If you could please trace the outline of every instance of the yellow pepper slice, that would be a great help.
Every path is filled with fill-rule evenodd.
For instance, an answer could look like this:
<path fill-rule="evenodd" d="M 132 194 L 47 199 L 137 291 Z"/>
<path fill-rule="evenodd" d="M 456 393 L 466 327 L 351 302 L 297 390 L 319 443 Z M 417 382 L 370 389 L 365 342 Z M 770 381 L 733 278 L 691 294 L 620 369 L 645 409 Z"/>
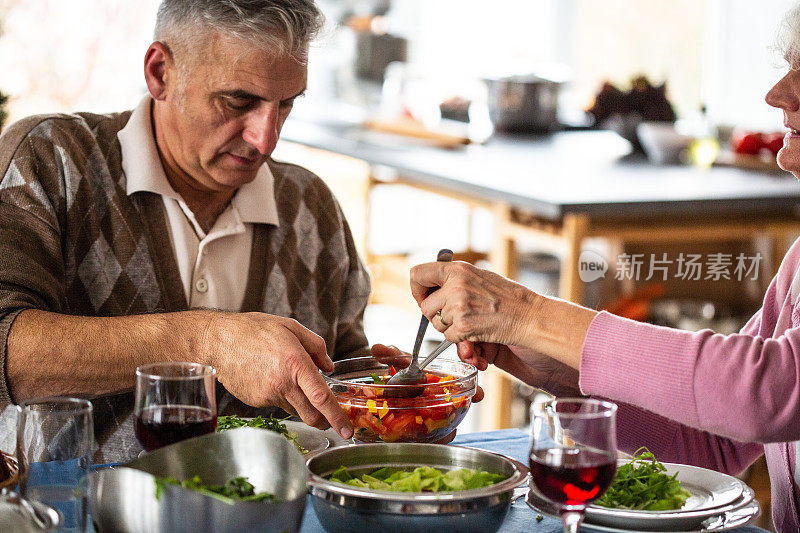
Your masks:
<path fill-rule="evenodd" d="M 418 415 L 417 415 L 415 419 L 416 423 L 421 425 L 422 423 L 423 425 L 423 417 Z"/>
<path fill-rule="evenodd" d="M 382 407 L 378 410 L 378 414 L 381 419 L 388 414 L 389 410 L 388 404 L 387 401 L 384 401 Z"/>
<path fill-rule="evenodd" d="M 377 413 L 376 402 L 373 400 L 367 400 L 366 405 L 370 413 Z"/>

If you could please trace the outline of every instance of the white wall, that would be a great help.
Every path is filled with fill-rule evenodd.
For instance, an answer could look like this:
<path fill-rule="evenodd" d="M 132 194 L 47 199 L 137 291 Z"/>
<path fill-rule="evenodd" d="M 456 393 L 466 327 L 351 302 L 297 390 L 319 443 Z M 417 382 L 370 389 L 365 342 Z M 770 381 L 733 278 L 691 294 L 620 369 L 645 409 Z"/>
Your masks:
<path fill-rule="evenodd" d="M 708 0 L 708 23 L 704 54 L 703 94 L 708 106 L 709 116 L 717 122 L 769 130 L 782 127 L 781 113 L 766 105 L 763 98 L 769 89 L 785 72 L 787 67 L 780 54 L 770 49 L 774 43 L 779 24 L 784 14 L 797 1 L 789 0 Z"/>

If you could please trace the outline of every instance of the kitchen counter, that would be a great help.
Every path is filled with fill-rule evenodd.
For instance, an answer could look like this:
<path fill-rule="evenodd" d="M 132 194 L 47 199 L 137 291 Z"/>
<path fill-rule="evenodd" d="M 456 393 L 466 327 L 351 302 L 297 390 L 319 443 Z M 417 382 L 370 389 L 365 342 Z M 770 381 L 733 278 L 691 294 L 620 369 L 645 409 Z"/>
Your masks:
<path fill-rule="evenodd" d="M 771 279 L 791 242 L 800 234 L 800 183 L 790 173 L 755 171 L 728 167 L 654 166 L 642 156 L 632 155 L 629 143 L 610 131 L 565 131 L 542 136 L 496 135 L 483 144 L 448 150 L 424 145 L 409 139 L 365 130 L 357 122 L 339 118 L 289 118 L 280 137 L 289 141 L 366 161 L 373 168 L 371 188 L 400 184 L 443 195 L 492 212 L 495 219 L 495 240 L 489 256 L 494 272 L 515 279 L 518 241 L 561 257 L 559 297 L 585 304 L 580 259 L 584 239 L 603 238 L 617 251 L 630 244 L 676 244 L 743 241 L 759 238 L 769 244 L 771 259 L 762 263 L 764 280 Z M 507 376 L 491 368 L 484 383 L 493 424 L 482 424 L 482 430 L 510 427 L 511 382 Z M 367 251 L 366 261 L 382 270 L 381 258 Z M 395 172 L 391 179 L 384 179 L 378 167 L 387 167 Z M 603 275 L 614 276 L 613 263 Z"/>

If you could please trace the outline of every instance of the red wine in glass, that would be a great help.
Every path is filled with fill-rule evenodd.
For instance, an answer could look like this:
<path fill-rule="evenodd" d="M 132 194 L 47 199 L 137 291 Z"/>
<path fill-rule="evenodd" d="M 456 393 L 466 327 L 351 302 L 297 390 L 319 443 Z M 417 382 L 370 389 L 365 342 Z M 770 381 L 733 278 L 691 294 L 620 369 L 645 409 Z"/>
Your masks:
<path fill-rule="evenodd" d="M 530 460 L 531 477 L 538 490 L 548 499 L 563 506 L 585 506 L 601 496 L 613 482 L 616 469 L 616 460 L 612 455 L 581 447 L 551 448 L 531 451 Z"/>
<path fill-rule="evenodd" d="M 135 433 L 140 444 L 148 452 L 167 445 L 186 439 L 215 432 L 218 417 L 210 409 L 202 407 L 182 405 L 160 405 L 144 408 L 135 418 Z"/>

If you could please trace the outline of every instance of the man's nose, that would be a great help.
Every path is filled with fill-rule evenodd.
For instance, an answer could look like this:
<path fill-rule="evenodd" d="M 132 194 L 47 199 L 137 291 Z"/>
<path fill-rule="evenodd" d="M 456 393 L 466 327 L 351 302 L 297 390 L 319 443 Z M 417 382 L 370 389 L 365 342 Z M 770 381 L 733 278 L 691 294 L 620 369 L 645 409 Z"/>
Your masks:
<path fill-rule="evenodd" d="M 244 141 L 256 148 L 262 155 L 270 155 L 276 146 L 279 134 L 279 111 L 277 106 L 267 105 L 250 115 L 242 135 Z"/>

